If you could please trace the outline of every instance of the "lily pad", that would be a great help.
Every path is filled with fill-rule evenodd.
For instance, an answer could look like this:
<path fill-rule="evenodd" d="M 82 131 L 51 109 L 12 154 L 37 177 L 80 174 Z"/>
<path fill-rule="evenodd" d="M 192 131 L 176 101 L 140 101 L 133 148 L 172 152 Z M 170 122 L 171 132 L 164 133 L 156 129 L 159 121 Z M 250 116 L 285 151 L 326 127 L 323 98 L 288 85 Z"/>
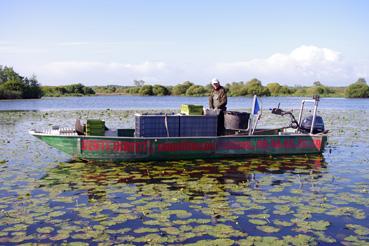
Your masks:
<path fill-rule="evenodd" d="M 308 245 L 317 245 L 317 243 L 314 239 L 313 237 L 301 234 L 300 234 L 296 236 L 284 236 L 283 239 L 284 244 L 287 245 L 303 246 Z"/>
<path fill-rule="evenodd" d="M 245 239 L 243 239 L 238 241 L 239 245 L 252 246 L 272 245 L 277 246 L 281 246 L 285 245 L 282 240 L 278 240 L 280 239 L 276 237 L 269 237 L 253 236 L 249 236 Z"/>
<path fill-rule="evenodd" d="M 46 234 L 50 233 L 54 231 L 54 228 L 50 227 L 39 227 L 41 228 L 37 228 L 37 232 L 41 233 L 45 233 Z"/>
<path fill-rule="evenodd" d="M 292 226 L 294 224 L 288 221 L 277 220 L 273 220 L 273 223 L 276 225 L 288 227 L 288 226 Z"/>
<path fill-rule="evenodd" d="M 70 237 L 70 233 L 69 232 L 61 231 L 60 232 L 56 232 L 58 233 L 54 236 L 53 236 L 49 238 L 54 241 L 64 240 Z"/>
<path fill-rule="evenodd" d="M 348 224 L 347 223 L 346 228 L 353 230 L 354 230 L 354 232 L 358 235 L 362 236 L 367 235 L 369 235 L 369 228 L 359 225 L 353 224 Z"/>
<path fill-rule="evenodd" d="M 280 230 L 280 229 L 276 227 L 270 226 L 264 225 L 266 226 L 257 226 L 257 229 L 267 233 L 272 233 L 279 232 Z"/>
<path fill-rule="evenodd" d="M 230 239 L 217 239 L 213 240 L 200 240 L 195 243 L 186 244 L 186 245 L 193 246 L 226 246 L 230 245 L 228 246 L 234 245 L 234 241 Z"/>
<path fill-rule="evenodd" d="M 249 222 L 256 225 L 265 225 L 269 223 L 265 220 L 257 219 L 249 219 Z"/>
<path fill-rule="evenodd" d="M 145 227 L 147 228 L 143 227 L 145 228 L 140 228 L 133 231 L 135 233 L 141 234 L 142 233 L 147 233 L 158 232 L 158 229 L 156 228 L 151 228 Z"/>

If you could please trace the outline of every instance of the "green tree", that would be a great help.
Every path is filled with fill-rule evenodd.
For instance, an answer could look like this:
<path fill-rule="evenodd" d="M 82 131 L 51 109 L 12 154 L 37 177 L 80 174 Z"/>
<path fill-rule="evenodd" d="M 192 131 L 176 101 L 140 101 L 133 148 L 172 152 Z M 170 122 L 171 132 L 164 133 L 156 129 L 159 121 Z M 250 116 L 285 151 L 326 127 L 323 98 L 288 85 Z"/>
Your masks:
<path fill-rule="evenodd" d="M 152 90 L 154 95 L 161 96 L 165 96 L 170 94 L 170 92 L 165 86 L 159 85 L 154 85 Z"/>
<path fill-rule="evenodd" d="M 270 96 L 270 92 L 268 88 L 263 86 L 262 85 L 261 81 L 255 78 L 247 82 L 245 86 L 246 86 L 247 90 L 247 94 L 249 95 L 266 96 Z"/>
<path fill-rule="evenodd" d="M 287 86 L 282 86 L 279 91 L 279 95 L 289 95 L 293 94 L 295 90 L 290 88 Z"/>
<path fill-rule="evenodd" d="M 128 89 L 128 93 L 132 95 L 136 95 L 139 94 L 140 90 L 140 87 L 132 87 Z"/>
<path fill-rule="evenodd" d="M 0 99 L 20 99 L 22 98 L 23 90 L 24 85 L 21 82 L 12 80 L 6 80 L 6 81 L 1 83 L 0 86 Z"/>
<path fill-rule="evenodd" d="M 91 87 L 88 87 L 81 84 L 70 84 L 72 85 L 60 86 L 43 86 L 42 89 L 43 95 L 46 96 L 56 97 L 63 96 L 75 96 L 88 95 L 92 95 L 96 93 Z"/>
<path fill-rule="evenodd" d="M 19 91 L 20 93 L 21 96 L 25 87 L 25 85 L 21 82 L 23 81 L 12 80 L 8 80 L 2 84 L 2 88 L 5 90 L 12 91 Z"/>
<path fill-rule="evenodd" d="M 354 83 L 363 84 L 367 84 L 367 83 L 365 79 L 366 78 L 358 78 L 358 80 Z"/>
<path fill-rule="evenodd" d="M 86 95 L 90 95 L 95 94 L 95 91 L 90 87 L 84 86 L 83 89 L 83 94 Z"/>
<path fill-rule="evenodd" d="M 66 88 L 61 86 L 58 86 L 57 88 L 56 86 L 54 91 L 58 94 L 65 95 L 63 94 L 68 94 L 68 92 Z"/>
<path fill-rule="evenodd" d="M 191 87 L 193 84 L 194 86 L 194 84 L 188 81 L 187 81 L 185 82 L 184 82 L 173 87 L 172 92 L 173 95 L 186 95 L 186 93 L 187 89 Z"/>
<path fill-rule="evenodd" d="M 41 98 L 43 94 L 42 90 L 39 84 L 35 75 L 33 75 L 30 79 L 26 78 L 24 79 L 25 85 L 25 87 L 23 91 L 23 98 Z"/>
<path fill-rule="evenodd" d="M 323 85 L 320 81 L 316 81 L 312 84 L 315 86 L 323 86 Z"/>
<path fill-rule="evenodd" d="M 30 98 L 39 98 L 42 96 L 42 92 L 35 76 L 33 76 L 29 79 L 21 76 L 12 69 L 14 68 L 0 66 L 0 99 L 7 99 Z"/>
<path fill-rule="evenodd" d="M 276 96 L 280 95 L 280 91 L 282 88 L 282 86 L 278 83 L 274 82 L 276 83 L 271 83 L 267 84 L 267 88 L 269 89 L 271 96 Z"/>
<path fill-rule="evenodd" d="M 369 96 L 369 87 L 366 82 L 364 78 L 359 78 L 356 82 L 348 86 L 345 91 L 345 97 L 352 98 L 368 98 Z"/>
<path fill-rule="evenodd" d="M 6 67 L 0 66 L 0 83 L 4 83 L 8 81 L 15 81 L 22 82 L 23 78 L 23 77 L 18 74 L 10 67 Z"/>
<path fill-rule="evenodd" d="M 119 86 L 120 87 L 116 87 L 113 93 L 125 94 L 129 94 L 129 89 L 130 89 L 129 87 L 125 87 Z"/>
<path fill-rule="evenodd" d="M 250 96 L 254 95 L 263 96 L 269 96 L 270 92 L 268 88 L 263 86 L 260 80 L 256 79 L 252 79 L 246 83 L 242 82 L 232 82 L 231 84 L 227 84 L 226 87 L 228 91 L 228 95 L 231 96 Z"/>
<path fill-rule="evenodd" d="M 139 87 L 140 87 L 144 86 L 145 82 L 144 80 L 134 80 L 133 83 L 134 81 L 134 86 Z"/>
<path fill-rule="evenodd" d="M 142 86 L 139 90 L 139 94 L 143 96 L 149 96 L 154 95 L 153 91 L 153 87 L 150 85 L 146 85 Z"/>
<path fill-rule="evenodd" d="M 81 83 L 78 83 L 74 84 L 66 85 L 65 88 L 67 92 L 67 93 L 72 94 L 83 94 L 83 91 L 84 85 L 81 84 Z"/>
<path fill-rule="evenodd" d="M 227 95 L 228 94 L 230 96 L 246 96 L 247 94 L 247 89 L 244 83 L 242 82 L 232 82 L 231 84 L 227 84 L 226 87 L 228 91 Z"/>
<path fill-rule="evenodd" d="M 318 95 L 324 95 L 326 96 L 333 93 L 333 91 L 328 87 L 324 85 L 319 81 L 317 81 L 313 83 L 313 87 L 308 88 L 307 92 L 309 96 Z"/>
<path fill-rule="evenodd" d="M 307 91 L 306 87 L 299 87 L 301 86 L 297 87 L 296 86 L 294 94 L 292 95 L 297 96 L 307 96 L 308 94 L 307 95 Z"/>
<path fill-rule="evenodd" d="M 186 92 L 186 96 L 203 96 L 207 94 L 208 94 L 208 90 L 203 86 L 199 85 L 193 85 L 189 87 Z"/>

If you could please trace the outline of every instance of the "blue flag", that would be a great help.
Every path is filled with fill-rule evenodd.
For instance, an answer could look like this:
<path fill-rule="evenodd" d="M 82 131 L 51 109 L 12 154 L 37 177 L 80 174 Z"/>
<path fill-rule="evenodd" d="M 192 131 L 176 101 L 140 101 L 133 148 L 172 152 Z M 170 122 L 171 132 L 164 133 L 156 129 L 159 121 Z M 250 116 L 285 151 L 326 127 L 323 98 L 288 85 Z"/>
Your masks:
<path fill-rule="evenodd" d="M 253 106 L 252 113 L 253 115 L 257 115 L 258 114 L 260 110 L 260 106 L 259 101 L 256 95 L 254 97 Z"/>

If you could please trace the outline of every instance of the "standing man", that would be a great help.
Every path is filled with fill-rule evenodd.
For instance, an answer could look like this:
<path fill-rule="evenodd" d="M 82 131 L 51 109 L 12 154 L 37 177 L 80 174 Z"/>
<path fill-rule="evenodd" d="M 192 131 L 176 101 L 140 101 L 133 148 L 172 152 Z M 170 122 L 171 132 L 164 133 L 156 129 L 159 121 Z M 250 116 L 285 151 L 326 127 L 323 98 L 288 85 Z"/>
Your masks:
<path fill-rule="evenodd" d="M 217 128 L 218 135 L 222 135 L 225 133 L 224 122 L 224 111 L 226 111 L 227 107 L 226 108 L 227 102 L 227 95 L 226 91 L 220 84 L 219 80 L 215 78 L 211 81 L 212 86 L 212 90 L 209 96 L 209 108 L 212 109 L 218 109 L 220 110 L 218 118 L 218 130 Z"/>
<path fill-rule="evenodd" d="M 215 78 L 213 78 L 211 83 L 212 85 L 212 90 L 209 96 L 209 108 L 212 109 L 221 109 L 219 110 L 224 111 L 228 108 L 226 108 L 227 102 L 227 96 L 226 91 L 220 84 L 219 80 Z"/>

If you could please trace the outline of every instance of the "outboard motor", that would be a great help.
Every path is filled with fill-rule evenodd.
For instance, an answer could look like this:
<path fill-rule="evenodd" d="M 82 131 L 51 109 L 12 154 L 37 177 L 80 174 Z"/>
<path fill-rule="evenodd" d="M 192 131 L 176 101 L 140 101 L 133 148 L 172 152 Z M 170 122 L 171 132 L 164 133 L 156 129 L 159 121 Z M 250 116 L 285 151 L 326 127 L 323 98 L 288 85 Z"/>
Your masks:
<path fill-rule="evenodd" d="M 312 123 L 313 119 L 313 115 L 312 115 L 305 117 L 302 121 L 300 127 L 301 132 L 306 133 L 310 133 Z M 325 131 L 323 119 L 321 116 L 316 115 L 315 121 L 312 134 L 321 133 Z"/>
<path fill-rule="evenodd" d="M 317 115 L 317 109 L 319 100 L 319 96 L 315 96 L 314 95 L 313 100 L 302 100 L 299 116 L 297 121 L 291 111 L 285 111 L 279 108 L 279 103 L 277 108 L 275 108 L 271 109 L 273 114 L 281 115 L 282 116 L 286 115 L 290 116 L 291 120 L 291 122 L 289 126 L 284 128 L 289 128 L 296 129 L 295 132 L 296 133 L 300 132 L 306 134 L 310 133 L 313 134 L 322 133 L 326 133 L 329 131 L 325 131 L 325 127 L 324 125 L 323 118 L 322 117 Z M 314 106 L 313 115 L 308 116 L 304 118 L 302 118 L 304 110 L 304 106 L 306 102 L 313 103 L 314 103 Z M 311 127 L 313 123 L 313 119 L 314 121 L 314 126 L 312 129 Z"/>

